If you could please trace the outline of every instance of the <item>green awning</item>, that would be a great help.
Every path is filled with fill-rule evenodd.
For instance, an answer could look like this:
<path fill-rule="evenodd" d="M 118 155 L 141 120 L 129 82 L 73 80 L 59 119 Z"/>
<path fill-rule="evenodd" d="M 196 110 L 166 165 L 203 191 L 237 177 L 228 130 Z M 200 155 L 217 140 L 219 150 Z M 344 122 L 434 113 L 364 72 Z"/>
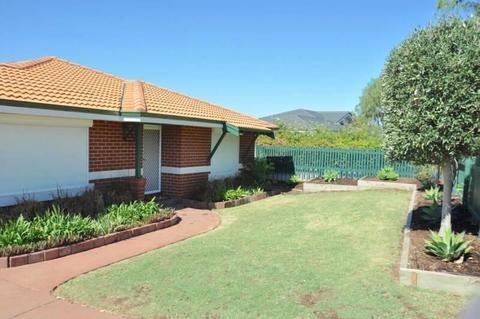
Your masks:
<path fill-rule="evenodd" d="M 237 127 L 233 125 L 228 123 L 224 123 L 223 127 L 223 131 L 231 134 L 235 136 L 240 136 L 240 129 Z"/>

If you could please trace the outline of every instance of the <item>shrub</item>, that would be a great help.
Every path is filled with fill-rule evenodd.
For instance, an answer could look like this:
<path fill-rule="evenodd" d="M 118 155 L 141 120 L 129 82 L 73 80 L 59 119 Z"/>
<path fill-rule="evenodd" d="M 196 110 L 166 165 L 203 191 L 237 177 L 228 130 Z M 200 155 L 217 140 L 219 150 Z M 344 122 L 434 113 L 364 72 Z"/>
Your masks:
<path fill-rule="evenodd" d="M 274 168 L 272 164 L 267 159 L 261 158 L 260 159 L 256 158 L 251 162 L 247 163 L 241 170 L 240 177 L 242 185 L 246 186 L 250 186 L 266 188 L 270 187 L 272 182 L 272 176 Z"/>
<path fill-rule="evenodd" d="M 339 172 L 335 170 L 326 170 L 322 176 L 324 181 L 329 183 L 337 180 L 339 176 Z"/>
<path fill-rule="evenodd" d="M 300 147 L 321 147 L 330 148 L 353 149 L 381 149 L 383 140 L 383 130 L 379 125 L 374 125 L 356 118 L 353 123 L 343 126 L 339 129 L 332 129 L 321 126 L 307 131 L 298 131 L 298 129 L 290 128 L 283 124 L 278 125 L 280 126 L 274 139 L 263 135 L 257 138 L 257 145 L 293 146 Z"/>
<path fill-rule="evenodd" d="M 230 200 L 234 200 L 253 195 L 264 191 L 263 189 L 258 187 L 256 188 L 245 189 L 240 186 L 235 189 L 229 189 L 224 192 L 223 196 L 223 200 L 230 201 Z"/>
<path fill-rule="evenodd" d="M 197 200 L 211 202 L 215 202 L 223 200 L 223 195 L 227 189 L 226 183 L 224 179 L 214 180 L 208 181 L 198 186 L 194 193 L 193 198 Z"/>
<path fill-rule="evenodd" d="M 288 183 L 290 186 L 294 187 L 300 183 L 301 182 L 301 178 L 300 177 L 296 175 L 292 175 L 289 180 Z"/>
<path fill-rule="evenodd" d="M 434 204 L 438 204 L 440 202 L 442 195 L 439 187 L 431 187 L 425 191 L 424 197 L 425 199 L 433 201 Z"/>
<path fill-rule="evenodd" d="M 465 255 L 469 253 L 472 249 L 471 245 L 471 241 L 466 241 L 464 238 L 465 233 L 456 234 L 449 228 L 447 228 L 443 235 L 439 235 L 439 234 L 435 232 L 431 232 L 431 239 L 425 241 L 425 246 L 427 253 L 433 255 L 442 260 L 447 262 L 458 261 L 462 262 Z"/>
<path fill-rule="evenodd" d="M 399 174 L 395 171 L 393 167 L 387 166 L 386 166 L 378 172 L 377 176 L 379 180 L 395 181 L 399 179 Z"/>
<path fill-rule="evenodd" d="M 423 188 L 426 189 L 430 188 L 435 186 L 435 174 L 436 174 L 434 166 L 430 165 L 422 165 L 418 167 L 417 166 L 416 176 L 415 176 L 417 180 L 421 183 Z"/>

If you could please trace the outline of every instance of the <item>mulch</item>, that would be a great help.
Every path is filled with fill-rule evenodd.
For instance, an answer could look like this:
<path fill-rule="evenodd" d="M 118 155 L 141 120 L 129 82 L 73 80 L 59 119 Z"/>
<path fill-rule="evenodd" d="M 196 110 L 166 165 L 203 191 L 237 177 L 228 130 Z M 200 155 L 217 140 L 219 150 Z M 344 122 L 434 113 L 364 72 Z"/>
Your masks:
<path fill-rule="evenodd" d="M 430 231 L 439 231 L 440 224 L 433 225 L 426 223 L 421 217 L 421 209 L 431 205 L 431 201 L 425 200 L 423 196 L 424 192 L 417 192 L 416 205 L 412 218 L 412 229 L 410 233 L 411 240 L 409 262 L 409 267 L 422 270 L 444 272 L 466 275 L 480 276 L 480 241 L 477 236 L 479 228 L 471 222 L 471 217 L 467 210 L 461 204 L 458 198 L 453 200 L 452 204 L 454 207 L 452 214 L 452 227 L 454 232 L 466 232 L 465 239 L 472 240 L 472 250 L 463 263 L 459 264 L 450 262 L 448 263 L 440 260 L 435 257 L 430 255 L 425 252 L 425 240 L 430 239 Z"/>
<path fill-rule="evenodd" d="M 353 179 L 343 178 L 339 178 L 333 182 L 327 182 L 321 178 L 318 178 L 308 181 L 308 183 L 322 184 L 326 184 L 345 185 L 356 186 L 357 184 L 357 180 Z"/>

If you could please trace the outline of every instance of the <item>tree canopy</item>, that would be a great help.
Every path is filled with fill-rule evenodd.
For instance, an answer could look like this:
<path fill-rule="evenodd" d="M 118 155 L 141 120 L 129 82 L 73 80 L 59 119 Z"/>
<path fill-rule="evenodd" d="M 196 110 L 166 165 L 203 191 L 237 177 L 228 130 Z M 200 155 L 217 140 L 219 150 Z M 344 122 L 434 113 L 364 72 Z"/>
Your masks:
<path fill-rule="evenodd" d="M 319 127 L 312 131 L 302 132 L 295 131 L 284 125 L 280 125 L 275 140 L 265 136 L 260 136 L 257 140 L 257 144 L 262 145 L 290 146 L 307 147 L 317 147 L 340 148 L 348 149 L 352 148 L 367 149 L 376 149 L 381 148 L 383 139 L 381 128 L 374 126 L 367 122 L 357 118 L 354 122 L 339 129 L 335 130 L 323 127 Z"/>
<path fill-rule="evenodd" d="M 452 11 L 450 10 L 459 11 L 463 11 L 467 13 L 472 13 L 475 15 L 479 16 L 480 14 L 480 3 L 477 1 L 455 0 L 437 0 L 437 9 L 443 11 Z"/>
<path fill-rule="evenodd" d="M 480 28 L 478 20 L 463 21 L 455 18 L 449 20 L 441 21 L 438 25 L 417 31 L 398 48 L 392 52 L 385 67 L 382 79 L 384 85 L 382 102 L 385 106 L 385 145 L 387 156 L 393 159 L 406 159 L 424 164 L 429 163 L 438 164 L 450 159 L 474 155 L 479 151 L 480 115 Z"/>
<path fill-rule="evenodd" d="M 364 89 L 358 105 L 356 111 L 359 116 L 378 125 L 383 125 L 383 120 L 384 112 L 381 99 L 381 93 L 382 87 L 380 78 L 376 78 L 371 80 Z"/>

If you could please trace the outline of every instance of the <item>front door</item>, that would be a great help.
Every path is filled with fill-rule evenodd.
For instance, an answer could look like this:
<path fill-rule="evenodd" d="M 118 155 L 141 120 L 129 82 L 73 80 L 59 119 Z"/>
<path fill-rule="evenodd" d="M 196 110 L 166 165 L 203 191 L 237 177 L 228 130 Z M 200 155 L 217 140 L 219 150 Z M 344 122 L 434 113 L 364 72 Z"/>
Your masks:
<path fill-rule="evenodd" d="M 161 132 L 160 127 L 153 127 L 151 128 L 145 128 L 143 138 L 144 151 L 143 172 L 143 176 L 146 178 L 145 193 L 148 194 L 160 192 L 161 188 L 160 186 L 161 182 Z"/>

